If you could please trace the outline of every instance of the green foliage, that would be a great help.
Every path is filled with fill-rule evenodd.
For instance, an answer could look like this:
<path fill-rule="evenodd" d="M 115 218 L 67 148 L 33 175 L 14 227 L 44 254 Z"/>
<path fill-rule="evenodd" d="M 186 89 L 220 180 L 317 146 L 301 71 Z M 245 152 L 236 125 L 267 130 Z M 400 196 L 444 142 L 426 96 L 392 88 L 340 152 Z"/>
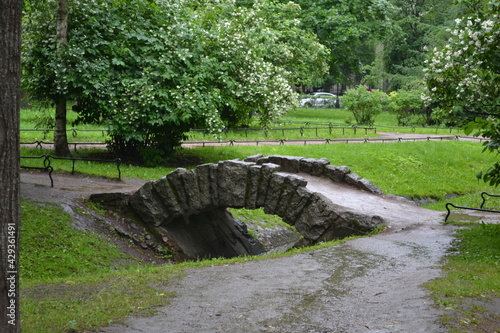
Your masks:
<path fill-rule="evenodd" d="M 390 0 L 396 8 L 391 17 L 391 30 L 381 41 L 379 49 L 380 55 L 376 60 L 376 67 L 371 74 L 373 83 L 387 91 L 402 89 L 411 90 L 421 87 L 424 63 L 427 56 L 427 49 L 442 45 L 448 37 L 446 30 L 451 24 L 456 16 L 459 6 L 453 4 L 454 0 Z"/>
<path fill-rule="evenodd" d="M 424 106 L 424 102 L 421 97 L 422 91 L 416 90 L 409 91 L 400 89 L 389 94 L 390 98 L 390 110 L 396 114 L 398 125 L 403 126 L 416 126 L 414 125 L 423 126 L 431 124 L 430 110 Z"/>
<path fill-rule="evenodd" d="M 500 4 L 496 2 L 471 1 L 461 1 L 468 5 L 471 10 L 465 17 L 456 19 L 455 28 L 450 31 L 452 36 L 442 49 L 434 49 L 431 57 L 427 63 L 425 80 L 427 85 L 426 100 L 430 104 L 438 107 L 436 115 L 450 122 L 468 123 L 465 129 L 467 134 L 472 134 L 489 138 L 484 144 L 486 150 L 497 152 L 500 145 L 500 65 L 498 61 L 498 46 L 500 42 L 500 23 L 499 16 Z M 487 171 L 478 176 L 496 187 L 500 182 L 500 166 L 497 162 Z"/>
<path fill-rule="evenodd" d="M 377 89 L 370 89 L 364 85 L 360 85 L 353 89 L 347 90 L 343 98 L 343 106 L 349 111 L 351 111 L 358 124 L 373 124 L 377 115 L 387 109 L 389 101 L 387 94 Z"/>
<path fill-rule="evenodd" d="M 390 25 L 389 17 L 395 8 L 386 0 L 298 0 L 297 2 L 303 9 L 302 19 L 306 27 L 317 35 L 320 42 L 330 50 L 329 62 L 330 72 L 325 85 L 340 82 L 347 84 L 357 83 L 361 81 L 363 67 L 372 63 L 375 53 L 374 42 L 389 31 Z"/>
<path fill-rule="evenodd" d="M 290 84 L 309 84 L 308 72 L 312 80 L 328 70 L 324 60 L 326 51 L 313 34 L 301 30 L 300 22 L 294 18 L 300 14 L 300 8 L 292 3 L 282 4 L 266 1 L 256 3 L 252 8 L 238 7 L 231 1 L 155 1 L 140 0 L 111 2 L 104 0 L 89 1 L 72 1 L 70 9 L 68 32 L 68 44 L 59 55 L 55 53 L 53 23 L 55 10 L 48 1 L 32 2 L 27 6 L 24 24 L 25 43 L 24 48 L 24 87 L 38 98 L 47 99 L 63 95 L 69 100 L 77 100 L 74 109 L 79 115 L 78 121 L 104 124 L 110 129 L 110 148 L 123 155 L 139 156 L 153 164 L 170 154 L 184 138 L 184 133 L 195 127 L 208 128 L 212 134 L 218 135 L 223 127 L 247 123 L 252 115 L 258 114 L 262 126 L 267 126 L 281 114 L 296 105 L 297 97 Z"/>

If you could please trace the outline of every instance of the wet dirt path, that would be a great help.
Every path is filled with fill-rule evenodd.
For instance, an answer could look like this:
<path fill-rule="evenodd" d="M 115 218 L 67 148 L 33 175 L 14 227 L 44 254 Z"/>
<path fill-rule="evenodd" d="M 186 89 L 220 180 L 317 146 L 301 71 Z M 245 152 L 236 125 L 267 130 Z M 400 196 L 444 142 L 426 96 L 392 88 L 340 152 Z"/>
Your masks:
<path fill-rule="evenodd" d="M 430 211 L 391 197 L 373 195 L 312 178 L 308 178 L 310 188 L 329 196 L 337 204 L 382 216 L 390 227 L 387 231 L 372 237 L 352 240 L 342 245 L 285 258 L 265 260 L 232 265 L 194 269 L 176 285 L 167 288 L 177 293 L 170 306 L 159 309 L 158 314 L 152 317 L 130 317 L 123 324 L 102 328 L 101 332 L 131 332 L 207 333 L 232 332 L 320 333 L 363 332 L 446 332 L 437 322 L 440 313 L 433 307 L 426 290 L 420 285 L 440 275 L 440 261 L 450 244 L 453 226 L 442 225 L 443 213 Z"/>

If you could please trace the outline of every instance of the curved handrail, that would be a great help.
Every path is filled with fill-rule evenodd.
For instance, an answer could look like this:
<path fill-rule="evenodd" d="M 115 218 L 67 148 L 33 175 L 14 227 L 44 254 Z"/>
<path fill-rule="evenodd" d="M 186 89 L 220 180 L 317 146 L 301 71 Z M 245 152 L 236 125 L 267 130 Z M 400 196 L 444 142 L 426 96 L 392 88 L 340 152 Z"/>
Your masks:
<path fill-rule="evenodd" d="M 445 223 L 447 223 L 447 221 L 451 213 L 449 206 L 451 206 L 458 209 L 462 209 L 478 211 L 486 212 L 499 213 L 500 213 L 500 211 L 496 210 L 487 209 L 479 208 L 468 207 L 462 206 L 458 206 L 451 203 L 447 203 L 445 206 L 445 207 L 448 212 L 445 218 Z"/>
<path fill-rule="evenodd" d="M 500 195 L 498 195 L 490 194 L 486 192 L 482 192 L 481 194 L 482 200 L 482 204 L 481 202 L 480 208 L 483 208 L 484 204 L 485 204 L 486 200 L 485 196 L 494 197 L 500 197 Z"/>

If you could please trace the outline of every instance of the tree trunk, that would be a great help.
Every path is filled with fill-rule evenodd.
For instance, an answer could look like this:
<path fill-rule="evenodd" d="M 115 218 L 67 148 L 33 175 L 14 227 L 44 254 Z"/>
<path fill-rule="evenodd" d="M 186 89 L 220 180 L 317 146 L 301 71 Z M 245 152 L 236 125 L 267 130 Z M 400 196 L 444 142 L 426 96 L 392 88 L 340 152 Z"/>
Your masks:
<path fill-rule="evenodd" d="M 54 136 L 54 148 L 56 156 L 69 156 L 71 155 L 68 144 L 66 129 L 67 119 L 66 98 L 62 96 L 55 101 L 56 106 Z M 68 0 L 58 0 L 56 35 L 57 41 L 57 48 L 61 55 L 63 50 L 67 45 L 67 33 L 68 19 L 69 5 Z"/>
<path fill-rule="evenodd" d="M 21 38 L 21 18 L 22 0 L 3 0 L 0 6 L 0 154 L 0 304 L 0 332 L 10 333 L 20 332 L 19 309 L 19 286 L 18 271 L 20 219 L 20 201 L 19 148 L 20 88 L 20 60 Z"/>
<path fill-rule="evenodd" d="M 62 98 L 56 101 L 56 105 L 55 117 L 54 138 L 54 152 L 56 156 L 69 156 L 71 155 L 68 144 L 66 126 L 67 120 L 67 116 L 66 99 Z"/>

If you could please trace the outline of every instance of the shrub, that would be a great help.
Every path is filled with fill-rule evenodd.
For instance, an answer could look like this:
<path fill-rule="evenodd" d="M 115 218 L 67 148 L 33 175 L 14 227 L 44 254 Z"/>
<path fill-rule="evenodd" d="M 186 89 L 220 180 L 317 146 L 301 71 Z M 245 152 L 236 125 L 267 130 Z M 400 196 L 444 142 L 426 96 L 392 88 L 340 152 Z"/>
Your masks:
<path fill-rule="evenodd" d="M 426 125 L 429 121 L 425 107 L 424 102 L 421 97 L 422 92 L 417 90 L 416 91 L 398 90 L 390 93 L 391 111 L 395 113 L 397 117 L 398 125 L 404 126 L 413 125 Z"/>
<path fill-rule="evenodd" d="M 388 108 L 388 95 L 380 90 L 374 89 L 370 89 L 364 85 L 360 85 L 353 89 L 349 90 L 344 94 L 343 103 L 346 109 L 352 113 L 358 124 L 373 124 L 376 116 L 386 109 Z"/>

